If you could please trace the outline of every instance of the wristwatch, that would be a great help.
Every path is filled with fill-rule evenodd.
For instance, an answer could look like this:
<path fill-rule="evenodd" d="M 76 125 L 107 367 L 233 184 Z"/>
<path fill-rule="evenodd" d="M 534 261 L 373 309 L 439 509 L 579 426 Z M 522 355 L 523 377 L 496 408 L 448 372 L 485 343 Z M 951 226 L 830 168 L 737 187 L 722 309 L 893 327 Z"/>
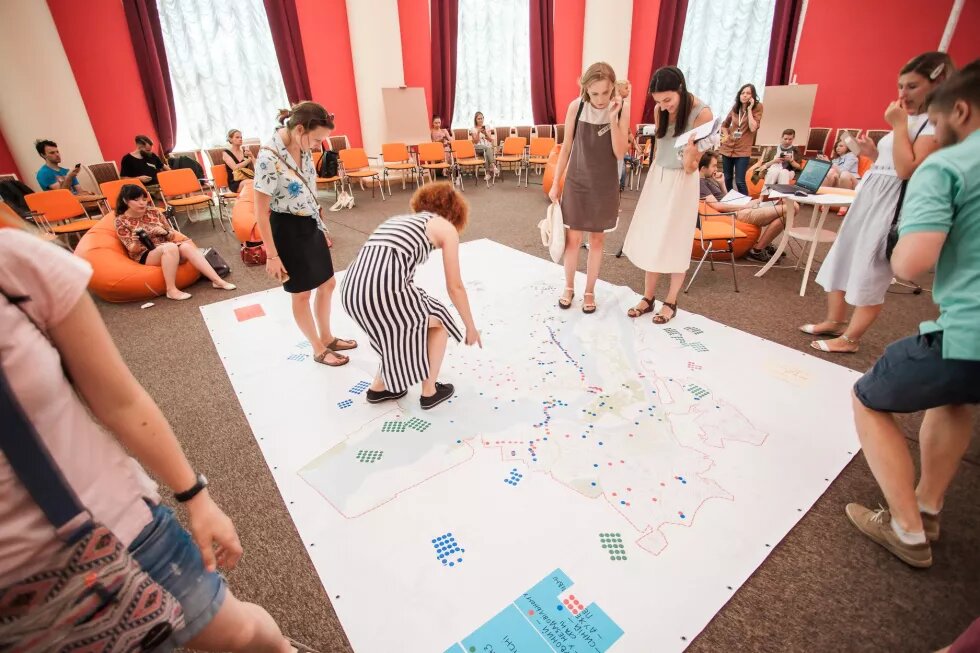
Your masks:
<path fill-rule="evenodd" d="M 208 486 L 208 480 L 203 474 L 198 473 L 196 477 L 196 483 L 190 489 L 180 492 L 173 493 L 175 498 L 180 504 L 186 502 L 192 499 L 200 492 Z"/>

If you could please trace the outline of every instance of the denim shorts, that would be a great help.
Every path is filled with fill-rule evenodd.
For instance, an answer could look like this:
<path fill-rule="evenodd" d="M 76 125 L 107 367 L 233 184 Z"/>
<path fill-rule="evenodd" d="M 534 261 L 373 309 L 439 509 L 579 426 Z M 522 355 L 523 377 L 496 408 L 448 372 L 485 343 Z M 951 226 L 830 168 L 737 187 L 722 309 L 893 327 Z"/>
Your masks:
<path fill-rule="evenodd" d="M 942 357 L 943 332 L 939 331 L 901 339 L 889 345 L 882 356 L 869 371 L 855 383 L 854 393 L 864 406 L 875 411 L 893 413 L 910 413 L 943 406 L 980 403 L 980 361 L 948 359 Z"/>
<path fill-rule="evenodd" d="M 227 586 L 224 577 L 219 573 L 206 571 L 199 549 L 189 534 L 177 521 L 171 509 L 162 505 L 150 506 L 153 519 L 135 539 L 128 550 L 150 577 L 174 596 L 182 607 L 186 627 L 172 634 L 170 639 L 156 651 L 167 652 L 185 644 L 196 636 L 208 625 L 218 612 L 227 594 Z"/>

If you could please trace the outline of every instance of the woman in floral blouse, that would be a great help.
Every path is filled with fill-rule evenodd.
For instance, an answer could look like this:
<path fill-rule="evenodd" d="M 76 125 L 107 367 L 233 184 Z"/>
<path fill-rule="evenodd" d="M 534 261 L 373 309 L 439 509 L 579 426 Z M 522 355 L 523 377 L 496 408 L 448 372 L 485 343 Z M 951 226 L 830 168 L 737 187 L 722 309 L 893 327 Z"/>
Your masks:
<path fill-rule="evenodd" d="M 172 228 L 160 212 L 150 206 L 150 197 L 143 187 L 133 184 L 128 184 L 121 187 L 115 210 L 115 226 L 117 235 L 131 258 L 141 264 L 161 267 L 164 276 L 167 297 L 176 300 L 190 299 L 191 294 L 181 291 L 176 285 L 176 275 L 179 264 L 183 261 L 188 261 L 212 282 L 213 287 L 226 290 L 234 290 L 236 286 L 220 278 L 194 243 L 186 236 Z M 143 242 L 146 238 L 155 246 L 151 249 Z"/>
<path fill-rule="evenodd" d="M 336 282 L 325 229 L 321 217 L 322 210 L 316 198 L 316 173 L 312 161 L 311 146 L 329 136 L 334 126 L 333 117 L 318 103 L 303 101 L 279 114 L 280 127 L 269 142 L 261 148 L 257 160 L 254 182 L 255 198 L 254 204 L 256 221 L 267 251 L 267 273 L 283 284 L 283 288 L 291 294 L 293 315 L 297 325 L 314 348 L 314 362 L 337 367 L 349 362 L 348 357 L 338 352 L 357 348 L 357 342 L 336 337 L 330 327 L 331 298 Z M 313 311 L 309 305 L 314 289 L 316 292 Z"/>

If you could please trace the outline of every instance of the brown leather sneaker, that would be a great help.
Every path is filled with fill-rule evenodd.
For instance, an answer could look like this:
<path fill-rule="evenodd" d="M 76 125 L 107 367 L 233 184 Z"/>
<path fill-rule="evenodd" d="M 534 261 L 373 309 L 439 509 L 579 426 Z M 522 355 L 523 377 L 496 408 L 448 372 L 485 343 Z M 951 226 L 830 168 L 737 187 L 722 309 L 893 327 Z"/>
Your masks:
<path fill-rule="evenodd" d="M 918 568 L 929 568 L 932 564 L 931 548 L 927 540 L 924 544 L 910 545 L 902 542 L 892 528 L 890 512 L 886 509 L 871 510 L 857 503 L 851 503 L 846 506 L 845 512 L 850 521 L 864 534 L 893 554 L 908 565 Z"/>
<path fill-rule="evenodd" d="M 940 514 L 931 515 L 924 512 L 920 512 L 926 536 L 929 542 L 934 542 L 938 541 L 940 533 Z"/>

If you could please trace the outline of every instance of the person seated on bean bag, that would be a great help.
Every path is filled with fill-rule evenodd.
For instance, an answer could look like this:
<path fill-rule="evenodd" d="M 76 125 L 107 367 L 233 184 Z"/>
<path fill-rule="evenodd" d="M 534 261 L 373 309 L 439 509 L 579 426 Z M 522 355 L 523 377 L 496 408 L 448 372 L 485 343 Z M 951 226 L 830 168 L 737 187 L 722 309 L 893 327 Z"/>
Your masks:
<path fill-rule="evenodd" d="M 236 286 L 221 279 L 194 243 L 183 234 L 173 229 L 162 214 L 150 205 L 150 197 L 145 189 L 135 184 L 126 184 L 120 189 L 115 210 L 115 221 L 116 233 L 132 260 L 144 265 L 154 265 L 162 268 L 168 298 L 176 300 L 190 299 L 191 294 L 181 291 L 176 285 L 177 269 L 182 260 L 188 261 L 212 282 L 213 287 L 226 290 L 234 290 Z"/>

